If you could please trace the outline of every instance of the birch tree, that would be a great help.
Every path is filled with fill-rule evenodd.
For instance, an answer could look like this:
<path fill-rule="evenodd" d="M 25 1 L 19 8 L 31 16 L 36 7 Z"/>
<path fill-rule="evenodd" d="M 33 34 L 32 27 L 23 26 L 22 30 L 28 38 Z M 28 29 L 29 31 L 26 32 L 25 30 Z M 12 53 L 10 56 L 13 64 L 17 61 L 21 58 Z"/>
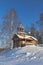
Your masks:
<path fill-rule="evenodd" d="M 5 35 L 6 33 L 6 37 L 7 35 L 10 40 L 10 49 L 12 49 L 12 37 L 14 32 L 15 32 L 18 25 L 18 23 L 17 19 L 18 19 L 16 11 L 13 9 L 11 9 L 5 16 L 4 14 L 3 21 L 3 26 L 2 30 L 4 33 Z M 8 42 L 8 41 L 7 40 L 7 42 Z"/>

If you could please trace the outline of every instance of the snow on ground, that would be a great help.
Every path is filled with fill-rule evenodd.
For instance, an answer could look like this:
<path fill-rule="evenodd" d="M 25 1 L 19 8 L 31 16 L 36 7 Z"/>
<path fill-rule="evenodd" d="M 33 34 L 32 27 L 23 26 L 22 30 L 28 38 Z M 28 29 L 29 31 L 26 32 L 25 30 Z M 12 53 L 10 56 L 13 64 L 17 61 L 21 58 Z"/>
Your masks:
<path fill-rule="evenodd" d="M 29 45 L 31 46 L 26 46 L 21 48 L 21 47 L 10 50 L 5 51 L 1 52 L 0 53 L 0 65 L 37 65 L 35 64 L 39 65 L 43 65 L 43 47 L 35 46 L 33 45 Z"/>

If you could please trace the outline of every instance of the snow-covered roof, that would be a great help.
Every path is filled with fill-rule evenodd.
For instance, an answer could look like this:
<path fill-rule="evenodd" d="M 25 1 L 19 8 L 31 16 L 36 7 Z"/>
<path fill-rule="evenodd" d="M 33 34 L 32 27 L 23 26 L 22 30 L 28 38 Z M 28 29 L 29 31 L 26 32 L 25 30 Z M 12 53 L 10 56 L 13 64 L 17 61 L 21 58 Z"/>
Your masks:
<path fill-rule="evenodd" d="M 24 39 L 24 37 L 20 35 L 16 34 L 18 37 Z"/>
<path fill-rule="evenodd" d="M 23 39 L 32 38 L 37 41 L 37 39 L 35 37 L 27 35 L 23 36 L 22 36 L 18 34 L 16 34 L 19 38 Z"/>

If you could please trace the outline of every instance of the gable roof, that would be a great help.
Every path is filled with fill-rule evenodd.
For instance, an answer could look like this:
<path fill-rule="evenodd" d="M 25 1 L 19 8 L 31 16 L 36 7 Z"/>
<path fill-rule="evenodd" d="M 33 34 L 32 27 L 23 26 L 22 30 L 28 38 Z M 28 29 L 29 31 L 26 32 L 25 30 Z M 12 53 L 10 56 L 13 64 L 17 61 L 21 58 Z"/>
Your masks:
<path fill-rule="evenodd" d="M 27 35 L 24 36 L 17 34 L 16 33 L 17 37 L 18 37 L 22 39 L 26 39 L 31 38 L 37 41 L 38 41 L 35 37 Z"/>

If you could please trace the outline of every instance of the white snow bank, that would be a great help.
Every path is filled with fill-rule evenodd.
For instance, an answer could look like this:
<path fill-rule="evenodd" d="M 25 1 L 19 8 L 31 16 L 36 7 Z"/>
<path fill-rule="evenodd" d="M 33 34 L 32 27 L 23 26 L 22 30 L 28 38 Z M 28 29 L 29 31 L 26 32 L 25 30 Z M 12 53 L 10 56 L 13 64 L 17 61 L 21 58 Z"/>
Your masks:
<path fill-rule="evenodd" d="M 39 65 L 43 65 L 43 47 L 36 46 L 32 45 L 28 46 L 26 46 L 21 48 L 21 47 L 13 49 L 14 50 L 9 50 L 1 52 L 0 55 L 0 65 L 37 65 L 35 64 Z"/>

